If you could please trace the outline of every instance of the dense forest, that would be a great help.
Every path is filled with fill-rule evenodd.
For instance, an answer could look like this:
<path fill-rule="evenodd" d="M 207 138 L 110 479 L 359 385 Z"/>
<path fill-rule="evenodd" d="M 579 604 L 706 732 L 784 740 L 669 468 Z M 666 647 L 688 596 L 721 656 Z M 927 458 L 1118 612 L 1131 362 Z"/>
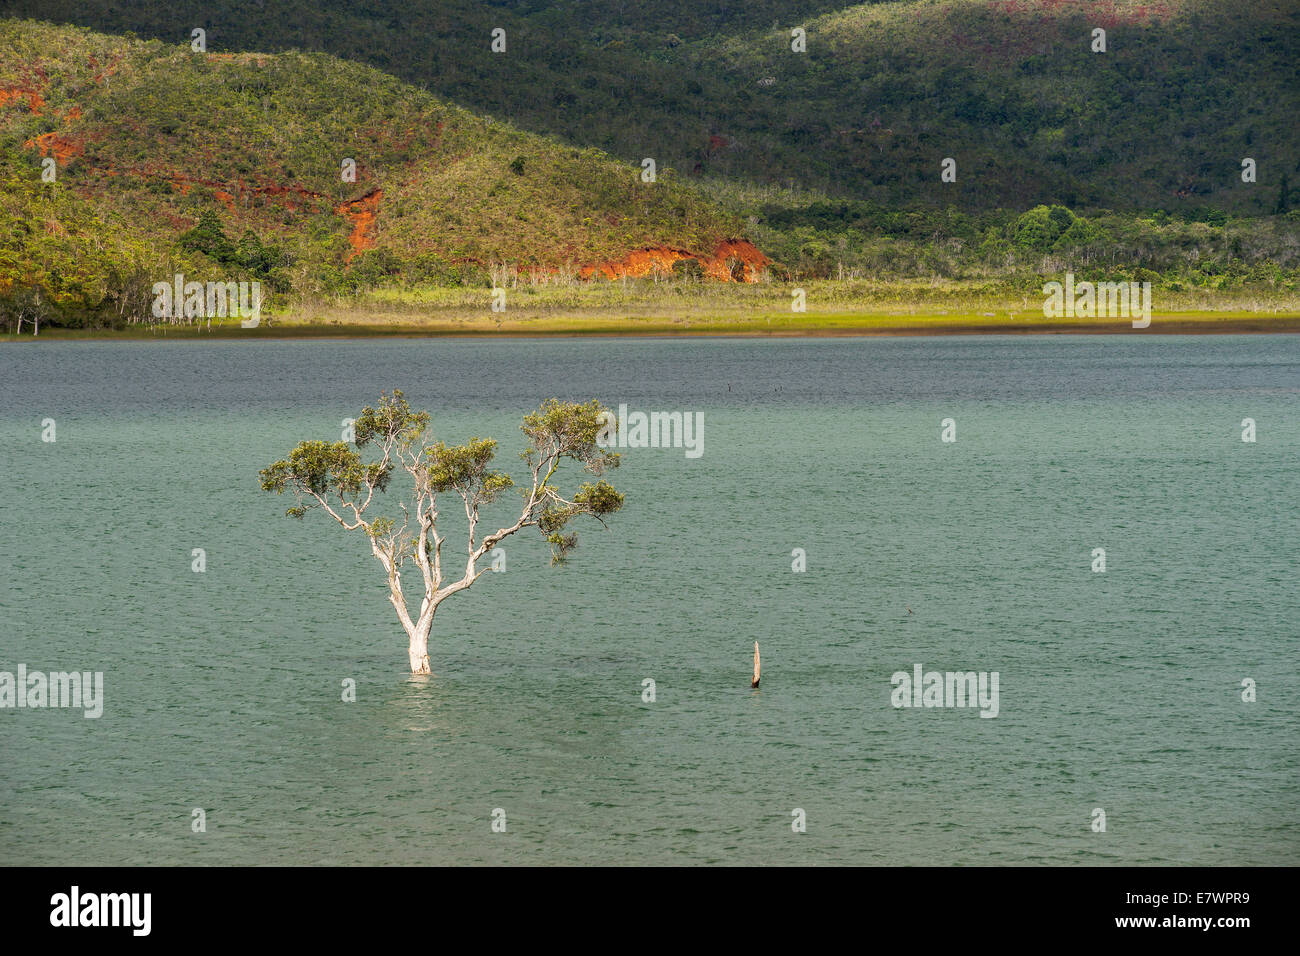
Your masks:
<path fill-rule="evenodd" d="M 477 112 L 637 162 L 646 156 L 694 175 L 734 176 L 900 206 L 990 208 L 1059 203 L 1075 208 L 1162 208 L 1207 205 L 1241 214 L 1271 214 L 1282 174 L 1300 172 L 1300 29 L 1300 8 L 1290 0 L 903 0 L 873 3 L 749 0 L 548 3 L 541 0 L 443 0 L 435 4 L 370 0 L 172 0 L 165 4 L 103 0 L 9 0 L 13 13 L 183 43 L 200 26 L 212 51 L 321 51 L 376 67 Z M 939 190 L 939 161 L 946 156 L 959 160 L 957 189 Z M 1259 188 L 1245 189 L 1237 175 L 1243 155 L 1259 161 Z M 505 53 L 490 55 L 490 32 L 505 30 Z M 1107 52 L 1092 52 L 1092 29 L 1107 30 Z M 793 27 L 806 30 L 806 52 L 791 51 Z"/>

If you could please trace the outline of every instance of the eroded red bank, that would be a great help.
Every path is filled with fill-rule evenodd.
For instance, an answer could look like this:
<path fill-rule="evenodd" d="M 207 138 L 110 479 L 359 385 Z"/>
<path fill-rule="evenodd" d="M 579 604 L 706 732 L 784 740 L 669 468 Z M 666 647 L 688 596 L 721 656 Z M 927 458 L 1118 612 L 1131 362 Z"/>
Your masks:
<path fill-rule="evenodd" d="M 655 275 L 671 275 L 675 262 L 690 258 L 696 259 L 707 276 L 722 281 L 754 282 L 770 261 L 756 246 L 745 240 L 726 240 L 718 244 L 710 256 L 695 255 L 687 251 L 663 247 L 654 247 L 635 250 L 620 260 L 612 260 L 580 267 L 579 276 L 584 279 L 599 276 L 611 279 L 624 277 L 637 278 Z"/>
<path fill-rule="evenodd" d="M 352 231 L 349 237 L 351 250 L 348 256 L 349 261 L 365 250 L 374 247 L 373 230 L 380 202 L 383 196 L 382 189 L 375 188 L 361 198 L 342 203 L 335 207 L 335 213 L 342 216 L 352 224 Z"/>

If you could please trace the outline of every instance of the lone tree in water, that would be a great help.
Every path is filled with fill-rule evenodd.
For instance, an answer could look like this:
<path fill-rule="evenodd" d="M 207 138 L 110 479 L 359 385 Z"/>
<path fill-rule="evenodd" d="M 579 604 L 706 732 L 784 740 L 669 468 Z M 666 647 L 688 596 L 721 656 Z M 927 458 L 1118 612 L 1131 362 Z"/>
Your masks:
<path fill-rule="evenodd" d="M 428 642 L 436 609 L 448 597 L 471 586 L 490 566 L 479 567 L 479 561 L 501 541 L 525 527 L 536 526 L 552 545 L 554 563 L 562 561 L 578 540 L 576 533 L 564 533 L 569 521 L 586 514 L 600 521 L 622 507 L 624 497 L 604 480 L 581 483 L 569 499 L 550 483 L 564 458 L 578 463 L 595 476 L 619 464 L 619 456 L 596 445 L 599 434 L 608 434 L 611 415 L 595 401 L 577 405 L 552 399 L 524 418 L 521 427 L 529 445 L 521 455 L 531 474 L 531 485 L 519 488 L 523 505 L 516 522 L 477 539 L 480 506 L 493 502 L 516 483 L 507 473 L 490 469 L 497 442 L 473 437 L 466 445 L 451 446 L 426 439 L 431 417 L 427 412 L 413 412 L 399 390 L 382 395 L 378 408 L 366 407 L 354 423 L 355 448 L 373 447 L 378 459 L 367 462 L 348 442 L 307 441 L 260 473 L 262 490 L 294 493 L 298 503 L 285 514 L 301 519 L 310 508 L 320 507 L 345 529 L 362 531 L 387 575 L 391 602 L 409 639 L 408 654 L 412 673 L 430 674 Z M 462 500 L 468 523 L 467 557 L 463 574 L 450 581 L 444 576 L 443 547 L 446 538 L 437 530 L 439 494 L 454 493 Z M 412 480 L 412 507 L 401 501 L 402 520 L 366 514 L 400 467 Z M 418 616 L 412 618 L 402 584 L 401 570 L 411 560 L 419 570 L 424 592 Z"/>

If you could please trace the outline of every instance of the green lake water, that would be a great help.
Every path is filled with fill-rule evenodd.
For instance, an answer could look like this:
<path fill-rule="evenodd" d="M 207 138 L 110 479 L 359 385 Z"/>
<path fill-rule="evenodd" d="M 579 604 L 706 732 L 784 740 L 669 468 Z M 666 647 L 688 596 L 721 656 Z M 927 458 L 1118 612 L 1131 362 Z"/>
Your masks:
<path fill-rule="evenodd" d="M 1300 521 L 1296 505 L 1300 415 L 1300 336 L 1152 336 L 1134 335 L 801 340 L 617 339 L 44 343 L 0 347 L 0 450 L 6 495 L 0 537 L 0 669 L 103 671 L 104 716 L 59 709 L 0 709 L 0 862 L 51 864 L 733 863 L 738 864 L 1247 864 L 1300 862 Z M 429 648 L 435 677 L 412 677 L 380 567 L 363 541 L 314 512 L 300 523 L 282 516 L 291 501 L 258 491 L 257 472 L 304 438 L 339 440 L 342 422 L 394 386 L 432 413 L 436 438 L 498 437 L 502 463 L 521 477 L 519 418 L 549 396 L 703 415 L 703 455 L 672 448 L 629 449 L 613 480 L 628 498 L 608 530 L 583 525 L 572 561 L 554 569 L 535 530 L 507 541 L 507 564 L 440 608 Z M 891 674 L 924 669 L 999 673 L 999 716 L 986 720 L 973 708 L 894 708 Z M 753 641 L 762 644 L 763 685 L 749 688 Z M 944 418 L 956 421 L 956 442 L 939 440 Z M 1106 572 L 1092 572 L 1093 548 L 1106 549 Z M 207 832 L 192 832 L 193 809 L 205 809 Z M 1256 421 L 1257 441 L 1241 441 L 1244 418 Z M 791 571 L 794 548 L 806 552 L 807 571 Z M 492 832 L 493 809 L 505 810 L 506 832 Z M 807 833 L 792 831 L 794 809 L 806 812 Z M 1092 831 L 1094 809 L 1106 812 L 1106 833 Z"/>

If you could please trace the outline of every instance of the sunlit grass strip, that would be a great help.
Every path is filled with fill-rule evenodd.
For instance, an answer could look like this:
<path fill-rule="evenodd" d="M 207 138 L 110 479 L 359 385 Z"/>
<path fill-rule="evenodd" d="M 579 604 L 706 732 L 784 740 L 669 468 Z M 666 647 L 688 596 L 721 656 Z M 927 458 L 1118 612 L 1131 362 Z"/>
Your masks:
<path fill-rule="evenodd" d="M 78 330 L 56 329 L 41 332 L 41 337 L 5 335 L 0 340 L 31 341 L 54 338 L 102 339 L 307 338 L 345 336 L 372 337 L 412 335 L 490 336 L 603 335 L 674 335 L 801 336 L 868 334 L 945 334 L 1087 332 L 1137 333 L 1300 332 L 1300 309 L 1281 314 L 1245 311 L 1157 313 L 1149 330 L 1133 331 L 1124 319 L 1045 319 L 1039 313 L 1011 316 L 1011 312 L 883 313 L 845 311 L 796 313 L 774 312 L 722 315 L 702 311 L 669 315 L 628 314 L 614 310 L 498 317 L 490 314 L 465 314 L 444 310 L 423 314 L 416 312 L 374 314 L 355 309 L 346 321 L 306 321 L 289 317 L 274 317 L 257 329 L 242 329 L 236 321 L 214 322 L 211 330 L 196 327 L 134 328 L 122 330 Z"/>

